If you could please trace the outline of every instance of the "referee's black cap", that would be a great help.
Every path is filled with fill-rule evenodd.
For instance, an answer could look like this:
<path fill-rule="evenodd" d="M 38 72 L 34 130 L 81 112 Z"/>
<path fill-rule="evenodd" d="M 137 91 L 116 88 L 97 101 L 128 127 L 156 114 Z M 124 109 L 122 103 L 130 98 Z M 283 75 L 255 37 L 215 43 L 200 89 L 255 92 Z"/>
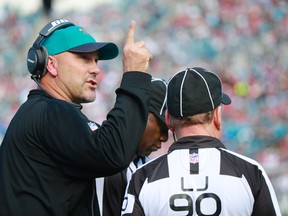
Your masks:
<path fill-rule="evenodd" d="M 213 110 L 218 107 L 221 103 L 227 105 L 231 103 L 230 97 L 226 94 L 222 92 L 222 86 L 221 79 L 214 73 L 203 68 L 199 67 L 193 67 L 179 72 L 172 77 L 168 82 L 167 95 L 167 108 L 170 115 L 177 117 L 185 117 L 207 112 Z"/>
<path fill-rule="evenodd" d="M 153 77 L 151 80 L 151 97 L 150 101 L 149 112 L 150 112 L 156 115 L 159 120 L 166 125 L 165 117 L 166 105 L 166 97 L 167 83 L 164 79 L 156 78 Z"/>

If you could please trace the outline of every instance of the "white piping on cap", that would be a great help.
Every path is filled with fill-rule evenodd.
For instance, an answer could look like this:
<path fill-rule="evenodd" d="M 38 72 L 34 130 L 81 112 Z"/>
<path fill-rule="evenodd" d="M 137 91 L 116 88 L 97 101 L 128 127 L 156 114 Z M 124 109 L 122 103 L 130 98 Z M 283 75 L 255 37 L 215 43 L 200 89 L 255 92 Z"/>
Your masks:
<path fill-rule="evenodd" d="M 162 79 L 158 78 L 153 78 L 153 76 L 151 82 L 156 81 L 160 81 L 164 84 L 166 89 L 164 101 L 162 103 L 161 110 L 160 108 L 160 113 L 158 114 L 162 115 L 164 107 L 165 107 L 167 99 L 167 86 L 166 82 Z"/>
<path fill-rule="evenodd" d="M 183 104 L 183 99 L 182 95 L 184 82 L 188 71 L 188 69 L 186 69 L 181 83 L 180 92 L 179 91 L 180 95 L 179 94 L 180 101 L 180 105 L 179 103 L 180 107 L 179 106 L 180 109 L 180 114 L 182 118 L 183 116 L 183 109 L 182 102 Z"/>
<path fill-rule="evenodd" d="M 212 105 L 212 109 L 214 110 L 214 104 L 211 94 L 210 90 L 205 78 L 198 72 L 194 69 L 190 69 L 192 70 L 200 76 L 204 82 L 209 95 L 210 100 Z"/>

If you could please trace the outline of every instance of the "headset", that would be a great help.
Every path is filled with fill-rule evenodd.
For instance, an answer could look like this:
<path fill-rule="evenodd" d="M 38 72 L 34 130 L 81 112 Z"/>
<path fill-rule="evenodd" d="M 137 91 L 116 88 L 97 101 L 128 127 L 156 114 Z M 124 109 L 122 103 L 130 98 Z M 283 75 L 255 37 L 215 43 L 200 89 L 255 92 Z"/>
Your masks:
<path fill-rule="evenodd" d="M 43 46 L 39 45 L 45 37 L 47 37 L 56 30 L 70 26 L 74 26 L 75 24 L 65 19 L 60 18 L 62 19 L 56 19 L 47 24 L 39 33 L 39 35 L 33 44 L 33 45 L 29 50 L 27 56 L 27 67 L 29 71 L 31 74 L 31 78 L 35 81 L 37 81 L 45 75 L 47 71 L 46 72 L 46 67 L 48 59 L 48 54 L 47 49 Z"/>

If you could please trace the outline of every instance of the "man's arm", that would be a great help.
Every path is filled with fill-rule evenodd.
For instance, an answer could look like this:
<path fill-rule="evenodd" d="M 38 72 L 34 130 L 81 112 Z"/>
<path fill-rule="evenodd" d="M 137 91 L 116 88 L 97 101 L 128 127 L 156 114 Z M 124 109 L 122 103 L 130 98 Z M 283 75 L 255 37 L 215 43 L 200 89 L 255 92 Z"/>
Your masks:
<path fill-rule="evenodd" d="M 279 205 L 272 185 L 266 173 L 263 168 L 259 166 L 262 172 L 262 175 L 260 181 L 260 189 L 258 194 L 256 195 L 252 215 L 256 215 L 267 216 L 274 215 L 281 216 L 281 213 Z"/>

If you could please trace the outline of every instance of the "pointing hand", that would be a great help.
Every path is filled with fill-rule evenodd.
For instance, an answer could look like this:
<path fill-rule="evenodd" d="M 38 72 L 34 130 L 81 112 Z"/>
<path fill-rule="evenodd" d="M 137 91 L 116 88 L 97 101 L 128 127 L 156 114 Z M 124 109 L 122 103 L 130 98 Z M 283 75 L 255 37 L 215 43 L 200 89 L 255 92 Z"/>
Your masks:
<path fill-rule="evenodd" d="M 131 21 L 129 28 L 129 31 L 126 40 L 123 51 L 123 70 L 124 72 L 135 71 L 142 72 L 146 72 L 148 68 L 150 60 L 152 59 L 152 56 L 145 44 L 143 40 L 136 42 L 134 40 L 134 34 L 136 25 L 135 21 Z"/>

